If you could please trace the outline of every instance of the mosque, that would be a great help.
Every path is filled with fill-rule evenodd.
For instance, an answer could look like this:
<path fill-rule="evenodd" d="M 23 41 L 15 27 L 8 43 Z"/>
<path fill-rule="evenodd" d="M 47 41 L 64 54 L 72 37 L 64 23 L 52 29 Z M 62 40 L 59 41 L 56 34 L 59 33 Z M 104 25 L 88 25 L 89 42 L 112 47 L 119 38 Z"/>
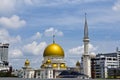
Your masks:
<path fill-rule="evenodd" d="M 64 61 L 64 56 L 65 56 L 63 48 L 58 44 L 56 43 L 55 42 L 53 38 L 53 43 L 47 46 L 44 51 L 43 54 L 44 61 L 43 59 L 42 63 L 40 67 L 40 69 L 35 70 L 30 67 L 30 63 L 28 59 L 25 61 L 24 66 L 22 69 L 23 69 L 23 73 L 20 75 L 24 78 L 35 78 L 33 77 L 40 78 L 57 78 L 57 76 L 62 72 L 60 71 L 67 70 L 67 66 L 65 60 Z"/>
<path fill-rule="evenodd" d="M 71 68 L 67 66 L 65 60 L 64 61 L 65 54 L 63 49 L 60 45 L 55 42 L 54 37 L 55 37 L 53 34 L 53 43 L 47 46 L 44 51 L 43 54 L 43 58 L 44 58 L 40 67 L 40 69 L 35 69 L 31 68 L 30 63 L 28 59 L 25 61 L 24 66 L 20 72 L 19 76 L 21 76 L 23 78 L 41 78 L 41 79 L 45 78 L 47 79 L 58 78 L 60 73 L 63 71 L 67 71 L 71 72 L 71 70 L 74 71 L 72 70 L 77 70 L 79 73 L 80 69 L 80 64 L 78 61 L 76 64 L 77 67 Z M 83 74 L 78 77 L 82 77 L 80 76 L 84 77 L 84 79 L 90 77 L 91 77 L 91 73 L 89 72 L 91 72 L 90 61 L 90 57 L 88 53 L 88 46 L 89 42 L 88 33 L 88 29 L 86 17 L 85 15 L 85 21 L 84 32 L 84 36 L 83 40 L 84 44 L 84 48 L 83 61 L 82 60 L 83 66 L 83 72 L 82 72 Z M 86 75 L 83 75 L 84 74 Z"/>

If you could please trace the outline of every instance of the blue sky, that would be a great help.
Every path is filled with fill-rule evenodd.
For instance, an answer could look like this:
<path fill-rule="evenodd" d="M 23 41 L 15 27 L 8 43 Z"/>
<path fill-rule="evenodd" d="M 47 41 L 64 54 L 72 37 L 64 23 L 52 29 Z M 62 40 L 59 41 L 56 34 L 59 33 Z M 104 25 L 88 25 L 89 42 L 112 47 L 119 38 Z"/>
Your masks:
<path fill-rule="evenodd" d="M 87 14 L 87 19 L 89 28 L 90 46 L 90 53 L 93 54 L 111 52 L 115 52 L 116 47 L 120 47 L 120 39 L 119 35 L 120 31 L 120 1 L 118 0 L 0 0 L 0 42 L 3 43 L 8 43 L 10 44 L 9 53 L 9 57 L 10 65 L 11 65 L 15 68 L 20 68 L 25 65 L 24 64 L 25 59 L 29 59 L 33 68 L 39 68 L 43 59 L 43 52 L 45 48 L 47 45 L 52 43 L 52 38 L 53 32 L 55 33 L 56 37 L 55 36 L 55 41 L 64 48 L 65 56 L 65 62 L 66 60 L 68 66 L 75 66 L 75 62 L 79 60 L 80 61 L 81 56 L 83 52 L 83 41 L 82 43 L 83 37 L 84 21 L 84 17 L 85 11 Z"/>

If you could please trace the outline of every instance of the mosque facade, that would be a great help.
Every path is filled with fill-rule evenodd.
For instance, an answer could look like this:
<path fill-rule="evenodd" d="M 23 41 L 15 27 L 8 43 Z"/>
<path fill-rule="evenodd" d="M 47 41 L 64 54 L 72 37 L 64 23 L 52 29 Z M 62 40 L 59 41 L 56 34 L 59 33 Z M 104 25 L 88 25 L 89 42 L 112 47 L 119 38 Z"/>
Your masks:
<path fill-rule="evenodd" d="M 20 71 L 19 70 L 19 74 L 18 77 L 25 78 L 34 78 L 47 79 L 51 79 L 56 78 L 65 77 L 67 76 L 65 75 L 61 75 L 63 76 L 59 75 L 62 73 L 62 74 L 65 73 L 64 74 L 68 74 L 68 75 L 67 77 L 76 77 L 76 72 L 77 74 L 77 76 L 82 79 L 88 79 L 88 76 L 79 73 L 80 71 L 80 65 L 79 61 L 77 61 L 76 66 L 77 67 L 69 67 L 67 66 L 65 61 L 64 58 L 65 56 L 63 48 L 58 44 L 53 41 L 53 43 L 47 46 L 44 51 L 43 54 L 43 58 L 44 58 L 40 67 L 40 69 L 33 69 L 30 65 L 30 61 L 27 59 L 24 64 L 24 65 Z M 68 72 L 66 73 L 63 72 Z M 72 73 L 70 74 L 69 74 L 68 73 Z M 74 72 L 74 76 L 73 75 Z"/>
<path fill-rule="evenodd" d="M 76 67 L 72 68 L 68 67 L 66 64 L 65 59 L 64 61 L 65 54 L 63 49 L 60 45 L 55 42 L 54 37 L 55 37 L 53 34 L 53 43 L 48 45 L 45 49 L 43 53 L 43 60 L 41 66 L 40 64 L 40 69 L 33 69 L 30 67 L 30 63 L 29 60 L 26 60 L 24 66 L 20 72 L 21 72 L 21 73 L 20 77 L 25 78 L 34 78 L 32 77 L 36 78 L 47 79 L 59 78 L 59 74 L 63 71 L 68 71 L 68 73 L 73 71 L 73 72 L 73 73 L 77 73 L 75 72 L 74 71 L 80 72 L 80 65 L 79 60 L 76 64 Z M 84 43 L 84 47 L 83 62 L 82 61 L 83 65 L 83 74 L 79 73 L 77 74 L 79 74 L 79 78 L 88 78 L 88 76 L 91 77 L 91 73 L 90 75 L 91 71 L 90 62 L 90 57 L 88 53 L 88 46 L 89 42 L 88 33 L 87 21 L 85 17 L 85 22 L 84 37 L 83 41 Z M 34 77 L 33 75 L 34 73 Z M 72 76 L 73 78 L 73 75 Z M 76 78 L 76 75 L 75 76 Z"/>
<path fill-rule="evenodd" d="M 48 79 L 53 78 L 57 78 L 57 77 L 62 71 L 67 69 L 67 68 L 64 58 L 64 50 L 63 49 L 59 44 L 55 43 L 54 39 L 53 42 L 53 43 L 47 46 L 44 51 L 43 56 L 44 60 L 42 62 L 41 69 L 37 71 L 36 75 L 37 79 L 38 77 L 41 78 L 50 78 Z M 41 75 L 38 75 L 39 74 Z"/>
<path fill-rule="evenodd" d="M 23 66 L 21 71 L 20 71 L 21 73 L 19 77 L 26 78 L 35 78 L 48 79 L 57 78 L 57 77 L 63 70 L 67 70 L 67 66 L 65 61 L 64 58 L 65 57 L 63 48 L 53 40 L 53 43 L 47 46 L 44 51 L 43 55 L 43 59 L 44 58 L 40 67 L 40 69 L 32 69 L 30 65 L 30 63 L 28 59 L 25 61 L 24 66 Z"/>

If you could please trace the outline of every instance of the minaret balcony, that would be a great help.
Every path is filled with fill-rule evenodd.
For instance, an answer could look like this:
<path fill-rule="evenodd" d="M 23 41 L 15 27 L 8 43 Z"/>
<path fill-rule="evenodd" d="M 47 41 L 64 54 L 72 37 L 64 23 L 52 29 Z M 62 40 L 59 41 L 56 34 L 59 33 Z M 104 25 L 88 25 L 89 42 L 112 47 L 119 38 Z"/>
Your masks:
<path fill-rule="evenodd" d="M 88 38 L 84 38 L 83 41 L 84 42 L 89 42 L 89 39 Z"/>

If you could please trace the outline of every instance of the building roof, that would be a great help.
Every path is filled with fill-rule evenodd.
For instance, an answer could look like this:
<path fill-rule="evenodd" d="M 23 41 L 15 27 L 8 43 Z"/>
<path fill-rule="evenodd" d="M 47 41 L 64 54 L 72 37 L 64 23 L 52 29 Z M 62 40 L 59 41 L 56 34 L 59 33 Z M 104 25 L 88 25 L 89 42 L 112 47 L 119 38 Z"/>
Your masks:
<path fill-rule="evenodd" d="M 65 70 L 61 72 L 58 77 L 63 78 L 77 78 L 79 76 L 84 77 L 88 77 L 88 76 L 83 74 L 76 71 Z"/>
<path fill-rule="evenodd" d="M 103 53 L 105 54 L 100 53 L 95 56 L 97 57 L 103 56 L 108 57 L 117 57 L 117 52 L 113 52 L 115 53 Z"/>

